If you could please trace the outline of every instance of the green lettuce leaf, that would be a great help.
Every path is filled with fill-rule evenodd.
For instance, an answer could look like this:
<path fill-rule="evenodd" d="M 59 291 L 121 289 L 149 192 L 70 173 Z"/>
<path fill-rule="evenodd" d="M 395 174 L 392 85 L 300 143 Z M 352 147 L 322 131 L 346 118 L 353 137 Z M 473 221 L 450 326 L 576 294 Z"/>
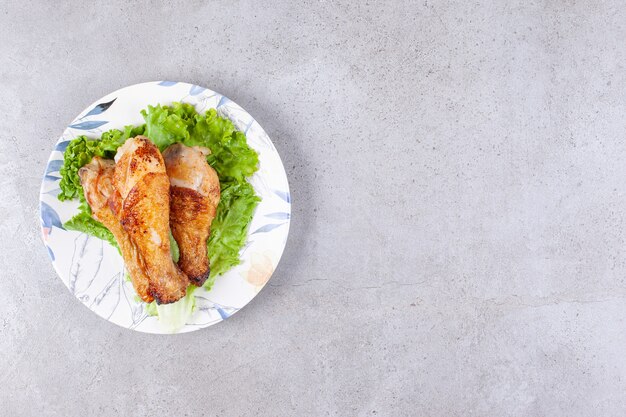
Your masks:
<path fill-rule="evenodd" d="M 113 129 L 103 133 L 100 140 L 96 140 L 90 139 L 83 135 L 79 136 L 71 141 L 68 145 L 64 154 L 64 160 L 63 165 L 60 170 L 61 177 L 60 186 L 61 191 L 58 195 L 58 199 L 62 201 L 73 199 L 77 197 L 83 201 L 84 197 L 83 191 L 78 174 L 78 170 L 83 166 L 90 162 L 94 156 L 98 156 L 108 158 L 113 158 L 118 148 L 129 138 L 144 133 L 145 125 L 136 127 L 130 126 L 126 126 L 123 131 L 117 129 Z"/>
<path fill-rule="evenodd" d="M 183 327 L 191 316 L 195 308 L 195 299 L 194 292 L 196 288 L 194 285 L 190 285 L 187 289 L 186 295 L 175 303 L 165 304 L 155 304 L 159 322 L 162 327 L 167 331 L 173 333 Z"/>
<path fill-rule="evenodd" d="M 155 301 L 152 302 L 145 305 L 146 313 L 150 316 L 157 316 L 158 314 L 157 305 Z M 136 300 L 136 301 L 141 302 L 142 300 L 137 295 Z"/>
<path fill-rule="evenodd" d="M 210 149 L 211 153 L 207 158 L 208 163 L 217 171 L 221 183 L 230 181 L 243 182 L 258 169 L 258 154 L 247 143 L 245 134 L 235 130 L 233 123 L 228 119 L 219 117 L 215 109 L 210 109 L 203 115 L 198 114 L 193 106 L 187 103 L 174 103 L 170 106 L 148 106 L 148 110 L 141 110 L 146 123 L 145 133 L 162 151 L 171 144 L 181 142 L 188 146 L 202 146 Z"/>
<path fill-rule="evenodd" d="M 248 182 L 227 184 L 221 191 L 221 196 L 216 215 L 211 225 L 211 232 L 208 243 L 208 253 L 210 261 L 210 278 L 205 284 L 205 288 L 210 288 L 216 276 L 222 274 L 240 263 L 239 252 L 246 242 L 247 232 L 248 227 L 260 198 L 255 195 L 253 188 Z"/>
<path fill-rule="evenodd" d="M 91 211 L 88 205 L 84 200 L 79 206 L 79 213 L 63 224 L 65 229 L 69 230 L 73 230 L 86 233 L 106 241 L 119 250 L 118 245 L 112 233 L 101 223 L 94 219 L 91 215 Z"/>
<path fill-rule="evenodd" d="M 169 234 L 170 245 L 170 249 L 171 257 L 176 264 L 179 260 L 180 256 L 180 250 L 177 242 L 170 231 Z"/>
<path fill-rule="evenodd" d="M 162 151 L 168 146 L 174 143 L 181 142 L 185 142 L 189 137 L 189 130 L 193 122 L 192 118 L 194 114 L 197 114 L 194 107 L 189 104 L 174 103 L 172 106 L 148 106 L 148 108 L 141 111 L 146 123 L 145 135 Z"/>

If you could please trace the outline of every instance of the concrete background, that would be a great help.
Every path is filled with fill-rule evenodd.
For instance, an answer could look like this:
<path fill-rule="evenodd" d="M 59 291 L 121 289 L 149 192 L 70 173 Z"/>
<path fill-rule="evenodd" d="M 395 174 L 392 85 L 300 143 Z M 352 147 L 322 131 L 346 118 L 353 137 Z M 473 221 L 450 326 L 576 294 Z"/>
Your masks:
<path fill-rule="evenodd" d="M 626 10 L 619 1 L 419 2 L 172 1 L 137 4 L 130 2 L 32 2 L 11 0 L 0 7 L 0 414 L 50 416 L 122 415 L 315 416 L 623 416 L 626 412 L 626 270 L 625 241 L 626 175 L 625 106 Z M 119 87 L 154 79 L 184 80 L 225 93 L 249 111 L 270 134 L 286 165 L 294 202 L 291 234 L 283 260 L 267 287 L 248 307 L 222 324 L 188 335 L 160 337 L 127 331 L 98 318 L 73 298 L 53 271 L 39 236 L 38 189 L 49 151 L 68 122 L 90 102 Z"/>

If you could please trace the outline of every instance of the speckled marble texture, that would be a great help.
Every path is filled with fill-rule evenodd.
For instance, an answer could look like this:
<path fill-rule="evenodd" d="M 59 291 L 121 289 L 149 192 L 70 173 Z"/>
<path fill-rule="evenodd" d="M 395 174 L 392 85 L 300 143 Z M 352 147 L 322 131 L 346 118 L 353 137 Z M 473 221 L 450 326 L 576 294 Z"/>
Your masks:
<path fill-rule="evenodd" d="M 626 254 L 625 250 L 626 106 L 626 11 L 618 1 L 369 2 L 291 1 L 150 2 L 33 2 L 8 0 L 0 6 L 0 412 L 8 416 L 214 415 L 219 416 L 623 416 L 626 412 Z M 67 123 L 91 101 L 122 86 L 155 79 L 184 80 L 220 91 L 247 109 L 270 134 L 285 163 L 293 198 L 291 234 L 284 257 L 268 286 L 243 311 L 221 324 L 199 332 L 171 337 L 133 333 L 100 319 L 74 299 L 54 273 L 39 236 L 38 189 L 49 151 Z"/>

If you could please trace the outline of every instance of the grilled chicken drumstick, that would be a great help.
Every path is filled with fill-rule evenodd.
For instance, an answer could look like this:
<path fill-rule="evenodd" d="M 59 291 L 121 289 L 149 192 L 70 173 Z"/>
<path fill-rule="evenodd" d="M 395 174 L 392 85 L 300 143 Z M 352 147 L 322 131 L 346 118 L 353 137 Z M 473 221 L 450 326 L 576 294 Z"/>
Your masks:
<path fill-rule="evenodd" d="M 113 233 L 122 253 L 126 267 L 129 272 L 135 290 L 142 300 L 146 302 L 152 302 L 153 298 L 149 291 L 149 279 L 143 268 L 143 261 L 135 246 L 130 239 L 128 234 L 121 225 L 119 219 L 109 206 L 109 199 L 116 191 L 113 184 L 113 178 L 115 165 L 114 161 L 95 156 L 90 163 L 82 167 L 78 173 L 80 177 L 86 199 L 92 211 L 92 217 L 100 222 Z"/>
<path fill-rule="evenodd" d="M 205 282 L 209 275 L 209 261 L 207 251 L 207 240 L 210 234 L 211 222 L 215 216 L 220 197 L 220 188 L 218 176 L 214 169 L 207 164 L 206 157 L 210 150 L 199 147 L 189 147 L 182 144 L 175 144 L 170 146 L 164 151 L 163 155 L 170 182 L 170 224 L 173 235 L 179 246 L 180 252 L 179 267 L 186 273 L 193 284 L 200 286 Z"/>
<path fill-rule="evenodd" d="M 184 296 L 189 282 L 188 278 L 173 262 L 170 253 L 169 226 L 170 206 L 170 184 L 162 155 L 154 144 L 146 137 L 138 136 L 127 140 L 119 149 L 115 157 L 115 165 L 113 185 L 116 191 L 109 200 L 110 207 L 118 216 L 122 227 L 129 236 L 141 260 L 142 267 L 149 279 L 148 291 L 158 303 L 163 304 L 175 302 Z"/>

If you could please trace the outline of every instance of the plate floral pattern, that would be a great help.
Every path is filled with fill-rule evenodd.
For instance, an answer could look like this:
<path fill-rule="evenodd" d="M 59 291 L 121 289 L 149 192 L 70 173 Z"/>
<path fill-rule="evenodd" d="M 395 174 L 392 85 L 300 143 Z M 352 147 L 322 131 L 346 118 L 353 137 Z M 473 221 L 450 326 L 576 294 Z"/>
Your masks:
<path fill-rule="evenodd" d="M 123 88 L 96 101 L 69 124 L 50 155 L 40 190 L 40 209 L 42 238 L 57 274 L 75 297 L 96 314 L 122 327 L 148 333 L 167 333 L 160 325 L 157 318 L 148 314 L 143 303 L 138 300 L 131 283 L 126 280 L 123 261 L 117 251 L 106 242 L 86 234 L 63 229 L 63 223 L 77 213 L 78 201 L 61 202 L 57 198 L 64 150 L 72 139 L 80 135 L 97 138 L 106 130 L 144 123 L 139 111 L 149 105 L 172 103 L 176 101 L 191 103 L 200 113 L 215 107 L 220 116 L 229 118 L 237 128 L 246 134 L 249 145 L 259 153 L 259 169 L 249 181 L 261 199 L 249 228 L 247 242 L 240 254 L 241 264 L 218 277 L 210 292 L 200 287 L 196 292 L 196 310 L 180 332 L 187 332 L 206 327 L 226 319 L 244 307 L 266 284 L 278 264 L 287 240 L 291 213 L 291 201 L 287 179 L 280 157 L 269 137 L 258 123 L 243 109 L 228 98 L 206 88 L 181 82 L 161 81 L 138 84 Z"/>

